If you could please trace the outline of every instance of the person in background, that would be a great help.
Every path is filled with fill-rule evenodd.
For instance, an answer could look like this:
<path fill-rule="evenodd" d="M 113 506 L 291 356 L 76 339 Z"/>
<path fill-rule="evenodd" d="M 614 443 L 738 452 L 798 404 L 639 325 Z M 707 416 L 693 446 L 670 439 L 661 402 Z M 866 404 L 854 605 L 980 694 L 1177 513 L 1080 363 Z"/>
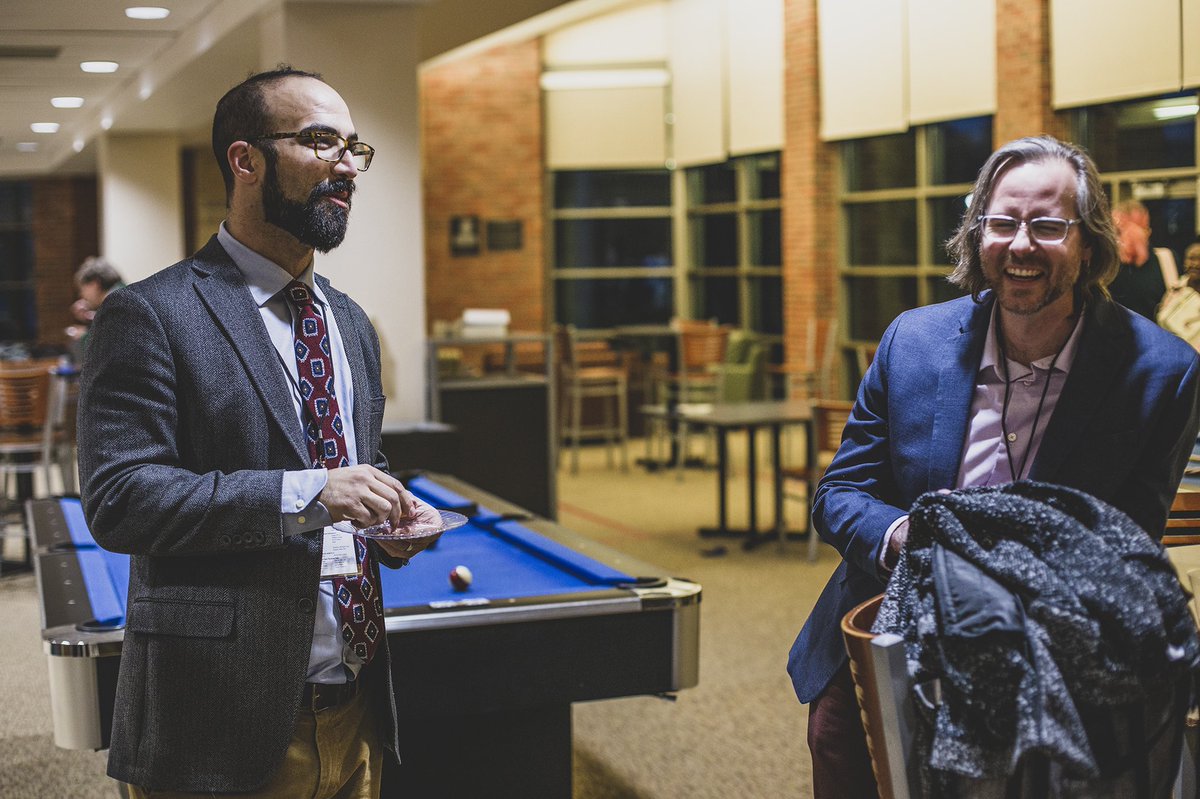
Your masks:
<path fill-rule="evenodd" d="M 217 232 L 197 254 L 110 295 L 96 315 L 80 393 L 79 464 L 85 520 L 100 546 L 131 555 L 125 635 L 115 700 L 108 774 L 127 785 L 133 798 L 235 795 L 260 799 L 376 799 L 385 751 L 397 758 L 397 721 L 378 566 L 400 567 L 431 542 L 373 541 L 335 529 L 437 517 L 390 474 L 380 448 L 384 400 L 379 339 L 363 308 L 314 271 L 315 253 L 334 250 L 345 238 L 357 179 L 369 166 L 375 150 L 360 140 L 345 100 L 316 74 L 283 67 L 249 77 L 218 101 L 212 128 L 213 151 L 226 184 L 228 212 Z"/>
<path fill-rule="evenodd" d="M 71 313 L 77 323 L 66 328 L 67 337 L 79 347 L 75 360 L 82 361 L 86 353 L 89 329 L 96 312 L 110 293 L 124 285 L 121 276 L 114 266 L 102 257 L 92 256 L 85 260 L 75 274 L 75 281 L 80 297 L 71 305 Z"/>
<path fill-rule="evenodd" d="M 1185 251 L 1184 262 L 1185 272 L 1184 276 L 1188 286 L 1194 290 L 1200 291 L 1200 239 L 1189 246 Z"/>
<path fill-rule="evenodd" d="M 1157 309 L 1169 287 L 1164 277 L 1158 256 L 1150 246 L 1151 227 L 1149 213 L 1143 204 L 1135 200 L 1126 200 L 1113 207 L 1113 220 L 1116 227 L 1120 264 L 1117 275 L 1107 288 L 1112 299 L 1150 320 L 1154 320 Z"/>
<path fill-rule="evenodd" d="M 1162 536 L 1168 511 L 1200 427 L 1200 358 L 1185 342 L 1110 300 L 1105 287 L 1119 267 L 1113 225 L 1094 163 L 1081 149 L 1046 136 L 1009 142 L 994 153 L 981 169 L 962 223 L 949 245 L 958 265 L 949 279 L 971 296 L 904 312 L 887 329 L 859 390 L 838 451 L 814 494 L 813 528 L 843 556 L 793 645 L 788 666 L 798 700 L 809 705 L 808 728 L 815 799 L 874 797 L 876 789 L 839 622 L 851 608 L 882 592 L 907 538 L 909 507 L 925 492 L 1001 484 L 1025 478 L 1079 489 L 1117 507 L 1155 538 Z"/>

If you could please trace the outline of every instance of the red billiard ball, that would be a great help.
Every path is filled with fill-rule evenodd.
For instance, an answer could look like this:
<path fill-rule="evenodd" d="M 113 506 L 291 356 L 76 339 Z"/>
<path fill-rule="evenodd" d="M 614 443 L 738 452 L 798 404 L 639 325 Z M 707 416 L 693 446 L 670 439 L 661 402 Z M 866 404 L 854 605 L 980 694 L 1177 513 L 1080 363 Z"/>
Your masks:
<path fill-rule="evenodd" d="M 458 565 L 449 573 L 449 579 L 452 586 L 456 591 L 466 591 L 472 583 L 473 576 L 469 568 L 463 565 Z"/>

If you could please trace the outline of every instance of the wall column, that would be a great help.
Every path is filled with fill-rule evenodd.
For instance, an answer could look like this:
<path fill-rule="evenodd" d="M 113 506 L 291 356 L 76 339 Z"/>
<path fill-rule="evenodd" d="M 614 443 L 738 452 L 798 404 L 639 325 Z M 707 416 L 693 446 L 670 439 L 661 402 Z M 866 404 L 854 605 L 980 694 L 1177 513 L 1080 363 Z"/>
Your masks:
<path fill-rule="evenodd" d="M 332 253 L 316 255 L 316 269 L 363 306 L 379 334 L 382 348 L 384 391 L 388 398 L 385 415 L 389 421 L 425 419 L 425 373 L 424 356 L 425 312 L 417 77 L 418 53 L 416 7 L 379 4 L 322 4 L 288 3 L 268 13 L 261 24 L 261 69 L 272 69 L 280 62 L 318 73 L 345 99 L 360 138 L 377 149 L 369 171 L 359 175 L 349 230 L 344 243 Z"/>

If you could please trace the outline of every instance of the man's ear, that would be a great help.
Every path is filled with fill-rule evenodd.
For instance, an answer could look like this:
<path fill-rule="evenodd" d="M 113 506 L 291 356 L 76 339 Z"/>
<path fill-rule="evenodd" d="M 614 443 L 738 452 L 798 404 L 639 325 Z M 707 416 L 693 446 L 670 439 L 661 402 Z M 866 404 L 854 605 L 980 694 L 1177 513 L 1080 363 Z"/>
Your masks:
<path fill-rule="evenodd" d="M 252 153 L 252 147 L 246 141 L 236 141 L 230 144 L 226 154 L 228 163 L 235 181 L 243 183 L 253 183 L 258 182 L 259 170 Z"/>

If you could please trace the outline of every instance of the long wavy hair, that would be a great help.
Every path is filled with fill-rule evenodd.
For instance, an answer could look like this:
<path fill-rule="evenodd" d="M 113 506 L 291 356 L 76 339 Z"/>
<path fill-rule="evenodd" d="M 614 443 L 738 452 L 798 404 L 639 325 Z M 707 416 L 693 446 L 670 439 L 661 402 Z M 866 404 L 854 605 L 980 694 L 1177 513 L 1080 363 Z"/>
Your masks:
<path fill-rule="evenodd" d="M 1094 162 L 1081 147 L 1045 135 L 1014 140 L 995 151 L 980 170 L 968 207 L 956 232 L 947 242 L 947 248 L 957 264 L 947 280 L 972 294 L 976 300 L 989 285 L 984 275 L 980 258 L 981 218 L 990 204 L 996 181 L 1002 172 L 1012 166 L 1059 160 L 1071 165 L 1076 175 L 1076 211 L 1086 246 L 1091 247 L 1091 258 L 1081 264 L 1076 291 L 1085 298 L 1095 293 L 1108 297 L 1107 285 L 1115 278 L 1119 268 L 1118 250 L 1113 222 Z"/>

